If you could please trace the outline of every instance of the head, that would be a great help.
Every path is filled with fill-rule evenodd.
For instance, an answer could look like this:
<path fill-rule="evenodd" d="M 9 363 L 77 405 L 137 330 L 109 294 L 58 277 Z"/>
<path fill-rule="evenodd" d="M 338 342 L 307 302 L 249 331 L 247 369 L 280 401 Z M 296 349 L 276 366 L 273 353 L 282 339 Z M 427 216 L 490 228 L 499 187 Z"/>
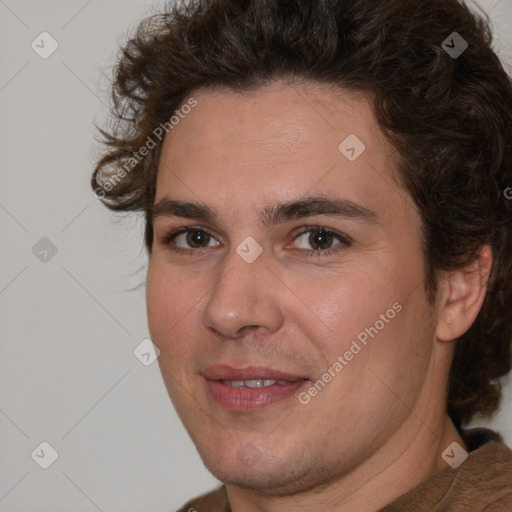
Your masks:
<path fill-rule="evenodd" d="M 202 0 L 189 2 L 143 22 L 122 51 L 114 82 L 114 128 L 103 132 L 108 148 L 95 169 L 91 185 L 109 209 L 144 212 L 146 221 L 145 241 L 149 256 L 147 291 L 148 317 L 152 340 L 160 349 L 159 365 L 173 403 L 206 464 L 220 480 L 258 489 L 312 483 L 311 470 L 319 480 L 352 469 L 402 431 L 426 433 L 432 411 L 446 411 L 457 426 L 498 409 L 500 395 L 499 378 L 509 372 L 512 331 L 512 204 L 505 192 L 512 183 L 512 88 L 508 77 L 492 48 L 488 24 L 457 0 L 422 2 L 391 0 L 378 5 L 372 0 L 308 2 Z M 295 396 L 243 411 L 219 405 L 212 397 L 211 381 L 220 378 L 210 367 L 217 364 L 274 368 L 302 380 Z M 443 48 L 442 42 L 455 30 L 469 45 L 457 59 Z"/>

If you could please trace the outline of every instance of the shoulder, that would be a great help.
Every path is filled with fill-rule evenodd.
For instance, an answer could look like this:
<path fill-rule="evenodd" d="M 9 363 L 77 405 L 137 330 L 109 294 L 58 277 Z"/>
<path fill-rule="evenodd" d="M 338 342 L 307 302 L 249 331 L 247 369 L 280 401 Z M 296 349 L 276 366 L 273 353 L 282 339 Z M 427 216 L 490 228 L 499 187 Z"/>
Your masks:
<path fill-rule="evenodd" d="M 383 508 L 380 512 L 400 512 L 413 510 L 420 512 L 439 510 L 450 512 L 465 510 L 494 511 L 512 511 L 512 450 L 497 437 L 491 436 L 484 432 L 475 430 L 471 434 L 476 437 L 471 438 L 465 437 L 469 451 L 468 457 L 461 465 L 454 468 L 448 467 L 432 475 L 429 479 Z"/>
<path fill-rule="evenodd" d="M 468 505 L 481 502 L 487 506 L 496 505 L 507 505 L 507 510 L 512 510 L 512 450 L 502 442 L 490 441 L 470 454 L 473 458 L 473 464 L 468 464 L 465 471 L 461 471 L 458 480 L 459 485 L 466 489 L 465 496 Z"/>
<path fill-rule="evenodd" d="M 228 512 L 229 508 L 226 491 L 224 484 L 216 489 L 207 493 L 201 495 L 189 501 L 181 508 L 176 512 Z"/>
<path fill-rule="evenodd" d="M 496 433 L 487 429 L 480 428 L 476 428 L 466 432 L 465 441 L 470 451 L 468 459 L 469 464 L 463 463 L 461 467 L 459 478 L 467 482 L 468 486 L 474 485 L 475 489 L 495 489 L 497 492 L 501 487 L 505 491 L 509 499 L 512 501 L 512 451 L 503 441 L 501 437 Z"/>

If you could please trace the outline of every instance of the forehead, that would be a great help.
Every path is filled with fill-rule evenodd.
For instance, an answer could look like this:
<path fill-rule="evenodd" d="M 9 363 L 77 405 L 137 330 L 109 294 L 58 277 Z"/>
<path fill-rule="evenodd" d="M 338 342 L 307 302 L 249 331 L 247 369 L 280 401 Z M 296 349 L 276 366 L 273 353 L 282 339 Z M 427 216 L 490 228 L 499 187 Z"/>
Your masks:
<path fill-rule="evenodd" d="M 381 131 L 374 117 L 370 97 L 318 84 L 295 84 L 275 83 L 253 91 L 241 93 L 226 89 L 196 91 L 192 96 L 198 102 L 165 137 L 158 172 L 155 202 L 171 194 L 174 198 L 199 199 L 204 203 L 209 198 L 220 203 L 226 201 L 235 209 L 237 199 L 245 206 L 309 195 L 330 194 L 335 190 L 353 200 L 357 195 L 359 200 L 370 204 L 374 201 L 373 194 L 403 194 L 393 177 L 397 166 L 393 149 Z"/>

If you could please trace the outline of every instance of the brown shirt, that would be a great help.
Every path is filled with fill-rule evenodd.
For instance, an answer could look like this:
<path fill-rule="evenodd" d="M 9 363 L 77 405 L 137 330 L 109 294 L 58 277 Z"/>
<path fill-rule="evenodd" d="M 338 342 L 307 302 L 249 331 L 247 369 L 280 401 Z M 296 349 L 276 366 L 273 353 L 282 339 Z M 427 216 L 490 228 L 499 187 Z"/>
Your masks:
<path fill-rule="evenodd" d="M 456 470 L 449 466 L 432 475 L 425 481 L 379 510 L 379 512 L 512 512 L 512 452 L 502 441 L 499 435 L 487 429 L 478 428 L 460 432 L 469 451 L 469 457 Z M 222 485 L 215 490 L 191 500 L 177 512 L 231 512 L 227 498 L 225 486 Z"/>

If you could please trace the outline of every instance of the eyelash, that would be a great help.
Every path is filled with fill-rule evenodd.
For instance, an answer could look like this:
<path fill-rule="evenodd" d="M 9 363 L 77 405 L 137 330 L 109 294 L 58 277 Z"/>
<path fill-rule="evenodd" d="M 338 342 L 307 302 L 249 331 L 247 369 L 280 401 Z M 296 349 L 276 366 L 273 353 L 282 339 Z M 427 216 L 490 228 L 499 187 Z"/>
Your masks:
<path fill-rule="evenodd" d="M 161 241 L 162 245 L 168 246 L 169 250 L 178 253 L 187 253 L 190 255 L 200 255 L 210 247 L 185 249 L 172 247 L 170 244 L 177 236 L 183 233 L 198 231 L 204 233 L 213 238 L 215 238 L 208 230 L 198 226 L 187 226 L 173 230 L 166 234 Z M 330 235 L 337 239 L 340 243 L 340 245 L 347 247 L 351 245 L 351 239 L 347 236 L 325 227 L 319 226 L 307 226 L 293 238 L 294 240 L 307 233 L 311 233 L 317 231 Z M 326 257 L 338 251 L 339 244 L 330 249 L 320 250 L 313 250 L 297 249 L 308 256 L 315 257 Z"/>

